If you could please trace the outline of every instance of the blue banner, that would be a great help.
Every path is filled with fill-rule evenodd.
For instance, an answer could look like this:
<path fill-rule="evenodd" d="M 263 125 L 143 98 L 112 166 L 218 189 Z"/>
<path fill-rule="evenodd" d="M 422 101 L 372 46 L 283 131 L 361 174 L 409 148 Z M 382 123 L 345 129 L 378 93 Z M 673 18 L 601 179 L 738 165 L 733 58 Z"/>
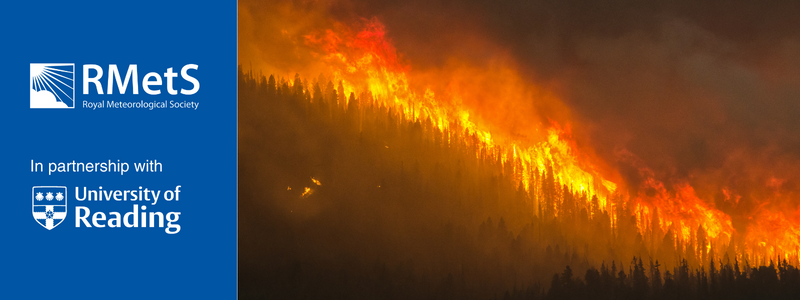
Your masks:
<path fill-rule="evenodd" d="M 237 262 L 237 100 L 236 96 L 237 52 L 237 6 L 235 1 L 144 1 L 128 2 L 90 1 L 39 1 L 6 3 L 0 14 L 3 46 L 0 114 L 2 157 L 0 164 L 0 188 L 2 192 L 0 260 L 0 299 L 62 298 L 69 299 L 229 299 L 236 298 Z"/>

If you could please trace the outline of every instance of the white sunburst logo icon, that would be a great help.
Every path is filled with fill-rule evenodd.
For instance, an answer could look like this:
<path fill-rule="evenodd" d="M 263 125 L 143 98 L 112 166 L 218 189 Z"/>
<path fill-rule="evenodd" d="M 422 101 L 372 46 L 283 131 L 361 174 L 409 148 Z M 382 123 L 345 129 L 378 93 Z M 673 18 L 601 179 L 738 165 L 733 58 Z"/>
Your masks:
<path fill-rule="evenodd" d="M 75 72 L 74 64 L 70 63 L 30 63 L 30 108 L 74 108 L 74 92 Z"/>

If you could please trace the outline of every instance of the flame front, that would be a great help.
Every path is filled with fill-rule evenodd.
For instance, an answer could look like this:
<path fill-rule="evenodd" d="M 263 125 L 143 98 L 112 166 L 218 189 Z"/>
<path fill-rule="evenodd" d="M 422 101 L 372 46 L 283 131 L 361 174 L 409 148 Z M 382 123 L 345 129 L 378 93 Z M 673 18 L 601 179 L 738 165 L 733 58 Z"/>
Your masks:
<path fill-rule="evenodd" d="M 375 19 L 368 21 L 360 32 L 353 34 L 346 32 L 337 33 L 331 30 L 304 36 L 306 44 L 322 51 L 321 59 L 325 61 L 332 82 L 341 84 L 345 95 L 367 91 L 372 96 L 372 100 L 401 113 L 408 120 L 421 122 L 428 120 L 440 130 L 448 134 L 448 141 L 458 136 L 473 142 L 476 150 L 476 156 L 501 160 L 512 167 L 515 183 L 520 184 L 527 190 L 533 187 L 532 172 L 543 172 L 550 164 L 558 182 L 568 185 L 570 189 L 601 197 L 605 207 L 607 196 L 616 190 L 616 184 L 607 180 L 579 161 L 574 149 L 560 136 L 565 133 L 556 126 L 545 129 L 546 135 L 545 140 L 533 143 L 494 134 L 475 122 L 469 109 L 459 104 L 464 96 L 451 92 L 447 100 L 427 88 L 420 95 L 411 89 L 407 74 L 412 68 L 399 62 L 396 50 L 386 38 L 384 26 Z M 340 105 L 347 105 L 346 99 L 340 99 Z"/>
<path fill-rule="evenodd" d="M 586 207 L 596 206 L 597 210 L 613 216 L 621 213 L 634 215 L 639 233 L 660 232 L 659 238 L 671 233 L 675 243 L 688 249 L 688 244 L 701 245 L 698 249 L 707 253 L 724 244 L 735 244 L 735 255 L 759 263 L 759 258 L 770 257 L 778 254 L 796 258 L 798 253 L 800 228 L 794 218 L 763 210 L 753 217 L 758 219 L 743 232 L 737 233 L 733 226 L 731 217 L 715 207 L 713 203 L 699 198 L 693 186 L 685 182 L 670 183 L 669 188 L 662 182 L 658 181 L 647 167 L 642 166 L 639 171 L 645 180 L 637 187 L 638 194 L 627 196 L 622 191 L 627 184 L 614 178 L 613 171 L 603 170 L 589 156 L 581 154 L 570 135 L 569 124 L 559 124 L 554 121 L 533 129 L 537 133 L 522 136 L 494 129 L 497 125 L 480 118 L 480 111 L 464 103 L 473 91 L 459 78 L 445 78 L 447 89 L 438 93 L 421 83 L 411 84 L 412 66 L 404 62 L 387 36 L 385 27 L 377 19 L 365 20 L 358 31 L 340 24 L 333 29 L 319 30 L 303 35 L 302 42 L 324 66 L 323 72 L 327 82 L 315 82 L 327 92 L 335 93 L 339 107 L 349 107 L 353 95 L 359 95 L 359 105 L 374 104 L 390 108 L 402 118 L 415 122 L 430 122 L 444 134 L 446 143 L 464 142 L 474 150 L 476 158 L 501 161 L 515 184 L 531 195 L 547 193 L 548 189 L 541 178 L 551 177 L 556 188 L 564 188 L 580 196 Z M 507 78 L 520 78 L 512 69 L 501 67 L 495 70 Z M 549 207 L 553 216 L 559 215 L 559 205 L 551 203 L 540 203 L 540 207 Z M 305 188 L 304 198 L 312 192 L 310 188 Z M 722 189 L 729 198 L 737 197 Z M 544 208 L 530 213 L 540 215 Z M 311 178 L 316 185 L 320 185 L 318 180 Z M 506 96 L 501 90 L 497 95 Z M 533 97 L 530 101 L 543 100 Z M 307 94 L 315 93 L 306 89 Z"/>

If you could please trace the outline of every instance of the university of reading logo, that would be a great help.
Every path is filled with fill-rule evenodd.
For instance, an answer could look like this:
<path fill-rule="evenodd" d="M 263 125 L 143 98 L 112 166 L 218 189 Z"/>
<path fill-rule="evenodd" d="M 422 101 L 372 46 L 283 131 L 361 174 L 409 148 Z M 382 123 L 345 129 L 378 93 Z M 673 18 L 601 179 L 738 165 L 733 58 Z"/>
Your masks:
<path fill-rule="evenodd" d="M 70 109 L 75 107 L 74 94 L 75 80 L 74 76 L 75 66 L 71 63 L 30 63 L 30 108 L 35 109 Z"/>
<path fill-rule="evenodd" d="M 32 212 L 35 220 L 46 229 L 51 230 L 60 224 L 66 218 L 67 212 L 67 188 L 64 186 L 34 186 L 32 190 Z"/>

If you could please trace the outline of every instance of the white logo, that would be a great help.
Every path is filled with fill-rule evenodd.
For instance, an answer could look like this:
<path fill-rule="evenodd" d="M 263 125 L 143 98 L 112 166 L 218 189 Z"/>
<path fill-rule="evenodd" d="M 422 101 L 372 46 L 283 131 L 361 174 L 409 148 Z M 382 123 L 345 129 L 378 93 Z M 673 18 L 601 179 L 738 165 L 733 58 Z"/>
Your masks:
<path fill-rule="evenodd" d="M 66 218 L 67 212 L 67 188 L 64 186 L 34 186 L 32 190 L 32 213 L 35 220 L 46 229 L 50 230 L 56 227 Z"/>
<path fill-rule="evenodd" d="M 71 63 L 30 63 L 30 108 L 74 108 L 75 104 L 74 98 L 74 76 L 75 66 Z"/>

